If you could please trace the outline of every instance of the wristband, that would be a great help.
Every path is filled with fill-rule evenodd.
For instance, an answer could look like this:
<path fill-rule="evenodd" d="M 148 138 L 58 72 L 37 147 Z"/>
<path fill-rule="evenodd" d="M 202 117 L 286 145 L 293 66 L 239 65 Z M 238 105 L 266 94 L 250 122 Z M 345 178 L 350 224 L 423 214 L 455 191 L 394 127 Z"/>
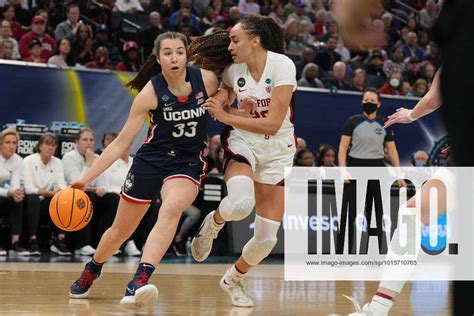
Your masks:
<path fill-rule="evenodd" d="M 417 119 L 418 118 L 413 118 L 412 114 L 411 116 L 412 110 L 411 110 L 408 112 L 407 113 L 406 117 L 412 122 L 416 121 Z"/>

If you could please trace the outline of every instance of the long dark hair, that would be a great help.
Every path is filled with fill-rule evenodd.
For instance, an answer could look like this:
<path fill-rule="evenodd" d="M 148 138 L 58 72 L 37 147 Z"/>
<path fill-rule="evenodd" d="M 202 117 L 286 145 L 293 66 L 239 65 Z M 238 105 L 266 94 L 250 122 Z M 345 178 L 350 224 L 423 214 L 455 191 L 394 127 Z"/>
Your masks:
<path fill-rule="evenodd" d="M 226 67 L 232 64 L 233 60 L 228 48 L 230 42 L 229 33 L 224 30 L 220 30 L 205 36 L 199 37 L 190 44 L 189 51 L 189 59 L 202 68 L 213 71 L 221 71 Z M 261 16 L 246 16 L 239 22 L 250 37 L 259 37 L 262 47 L 267 50 L 282 54 L 284 53 L 284 33 L 282 29 L 275 20 L 269 17 Z"/>
<path fill-rule="evenodd" d="M 62 39 L 57 41 L 56 44 L 56 49 L 55 53 L 56 55 L 60 55 L 60 45 L 63 40 L 69 41 L 68 42 L 70 46 L 70 50 L 67 56 L 65 61 L 68 66 L 75 66 L 76 63 L 73 48 L 73 44 L 68 38 L 64 38 Z"/>
<path fill-rule="evenodd" d="M 152 52 L 136 76 L 130 81 L 125 86 L 130 87 L 141 91 L 150 79 L 150 78 L 157 74 L 161 72 L 161 65 L 157 62 L 156 57 L 159 53 L 161 46 L 161 42 L 166 39 L 180 39 L 184 44 L 186 50 L 187 48 L 187 39 L 183 34 L 175 32 L 166 32 L 159 35 L 155 40 L 154 44 L 154 48 Z"/>

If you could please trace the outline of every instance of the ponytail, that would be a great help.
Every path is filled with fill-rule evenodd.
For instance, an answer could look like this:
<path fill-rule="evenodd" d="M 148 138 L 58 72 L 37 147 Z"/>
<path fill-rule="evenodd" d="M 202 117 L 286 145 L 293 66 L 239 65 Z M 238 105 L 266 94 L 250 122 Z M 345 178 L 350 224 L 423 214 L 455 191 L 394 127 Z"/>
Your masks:
<path fill-rule="evenodd" d="M 242 18 L 240 22 L 246 31 L 249 36 L 254 37 L 259 37 L 262 47 L 267 50 L 280 54 L 284 54 L 284 34 L 283 30 L 275 20 L 271 17 L 250 15 Z"/>
<path fill-rule="evenodd" d="M 218 30 L 206 36 L 200 37 L 191 42 L 188 51 L 189 60 L 194 62 L 198 67 L 218 73 L 222 72 L 225 68 L 233 63 L 233 59 L 228 49 L 230 42 L 229 33 L 224 30 Z"/>

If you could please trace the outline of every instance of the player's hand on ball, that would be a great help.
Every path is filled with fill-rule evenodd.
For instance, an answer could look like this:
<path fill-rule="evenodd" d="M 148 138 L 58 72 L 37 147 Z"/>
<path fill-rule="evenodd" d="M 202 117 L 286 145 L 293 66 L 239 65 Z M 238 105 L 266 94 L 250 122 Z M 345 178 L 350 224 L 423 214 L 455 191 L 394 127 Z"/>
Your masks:
<path fill-rule="evenodd" d="M 83 191 L 87 190 L 86 189 L 89 185 L 90 184 L 81 178 L 80 179 L 74 180 L 70 183 L 69 187 L 70 187 L 82 190 Z"/>
<path fill-rule="evenodd" d="M 398 108 L 395 113 L 389 116 L 388 115 L 388 119 L 385 123 L 384 127 L 386 128 L 394 124 L 401 123 L 401 124 L 405 124 L 412 123 L 413 121 L 409 119 L 407 115 L 411 111 L 405 108 Z"/>

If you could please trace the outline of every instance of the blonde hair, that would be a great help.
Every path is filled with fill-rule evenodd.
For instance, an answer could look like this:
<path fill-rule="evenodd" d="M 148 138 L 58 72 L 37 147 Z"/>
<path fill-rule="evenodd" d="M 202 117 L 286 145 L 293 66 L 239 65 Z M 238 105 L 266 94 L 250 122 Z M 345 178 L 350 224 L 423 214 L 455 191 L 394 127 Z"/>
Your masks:
<path fill-rule="evenodd" d="M 13 135 L 17 138 L 17 142 L 19 142 L 20 138 L 20 137 L 19 133 L 15 130 L 10 128 L 8 128 L 4 130 L 0 133 L 0 144 L 3 143 L 4 138 L 9 135 Z"/>

